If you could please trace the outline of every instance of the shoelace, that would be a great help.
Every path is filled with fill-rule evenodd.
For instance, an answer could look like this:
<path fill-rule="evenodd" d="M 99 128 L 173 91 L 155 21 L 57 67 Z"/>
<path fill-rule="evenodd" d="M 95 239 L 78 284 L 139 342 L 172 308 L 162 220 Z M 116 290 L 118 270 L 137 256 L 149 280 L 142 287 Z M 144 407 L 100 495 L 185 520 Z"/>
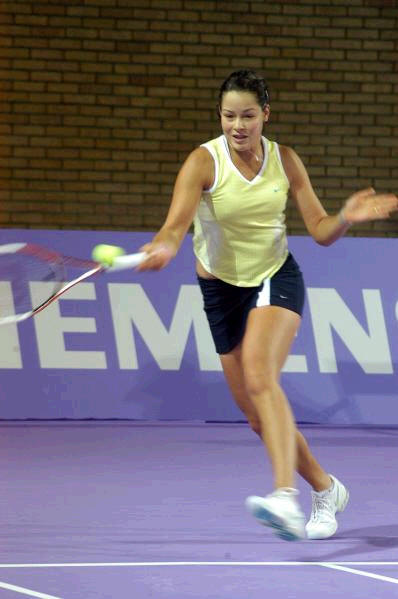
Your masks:
<path fill-rule="evenodd" d="M 313 498 L 313 502 L 311 518 L 312 521 L 327 519 L 334 516 L 330 507 L 330 503 L 326 497 L 320 497 L 314 494 Z M 325 518 L 320 517 L 324 514 L 327 517 Z"/>

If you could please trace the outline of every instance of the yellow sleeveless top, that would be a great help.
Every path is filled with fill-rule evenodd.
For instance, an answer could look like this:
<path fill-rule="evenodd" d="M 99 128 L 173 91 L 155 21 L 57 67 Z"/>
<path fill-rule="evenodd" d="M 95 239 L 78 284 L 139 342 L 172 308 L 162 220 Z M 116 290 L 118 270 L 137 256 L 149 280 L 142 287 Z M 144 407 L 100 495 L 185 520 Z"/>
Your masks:
<path fill-rule="evenodd" d="M 264 160 L 259 173 L 251 180 L 246 179 L 233 164 L 225 136 L 223 135 L 202 145 L 212 154 L 215 165 L 215 178 L 211 188 L 203 192 L 194 220 L 193 246 L 196 257 L 207 271 L 225 282 L 242 287 L 257 286 L 266 278 L 272 276 L 283 264 L 288 254 L 285 220 L 285 210 L 289 187 L 289 182 L 282 165 L 278 144 L 263 137 Z"/>

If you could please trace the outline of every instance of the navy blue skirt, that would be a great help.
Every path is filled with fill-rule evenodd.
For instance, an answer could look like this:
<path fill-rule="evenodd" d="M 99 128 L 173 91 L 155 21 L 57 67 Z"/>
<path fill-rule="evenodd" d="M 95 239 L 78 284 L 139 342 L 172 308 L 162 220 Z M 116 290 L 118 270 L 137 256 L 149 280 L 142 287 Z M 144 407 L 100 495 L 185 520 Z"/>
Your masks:
<path fill-rule="evenodd" d="M 208 279 L 198 276 L 198 281 L 202 292 L 205 310 L 217 353 L 222 354 L 228 353 L 243 339 L 249 312 L 252 308 L 270 305 L 277 306 L 296 312 L 301 316 L 303 312 L 305 292 L 303 277 L 300 268 L 290 252 L 287 259 L 278 271 L 271 277 L 264 280 L 260 285 L 253 287 L 239 287 L 225 282 L 219 279 Z"/>

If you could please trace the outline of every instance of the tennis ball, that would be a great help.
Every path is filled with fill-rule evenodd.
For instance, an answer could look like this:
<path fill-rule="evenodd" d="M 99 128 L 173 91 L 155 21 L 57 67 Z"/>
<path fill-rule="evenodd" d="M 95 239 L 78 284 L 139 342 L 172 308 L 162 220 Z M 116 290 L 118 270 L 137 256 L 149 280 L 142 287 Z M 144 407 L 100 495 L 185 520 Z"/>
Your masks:
<path fill-rule="evenodd" d="M 94 247 L 92 251 L 92 257 L 95 261 L 103 264 L 109 266 L 113 264 L 115 258 L 125 254 L 125 252 L 122 247 L 104 244 L 99 244 Z"/>

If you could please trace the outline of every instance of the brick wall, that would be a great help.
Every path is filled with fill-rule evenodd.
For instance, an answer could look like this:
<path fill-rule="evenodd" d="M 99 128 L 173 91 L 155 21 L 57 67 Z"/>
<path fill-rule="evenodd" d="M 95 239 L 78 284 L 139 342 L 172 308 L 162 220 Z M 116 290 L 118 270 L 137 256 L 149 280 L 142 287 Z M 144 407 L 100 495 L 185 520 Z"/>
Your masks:
<path fill-rule="evenodd" d="M 166 213 L 177 169 L 192 148 L 220 132 L 215 110 L 219 83 L 233 70 L 246 66 L 263 72 L 271 85 L 272 117 L 266 135 L 296 149 L 307 166 L 317 193 L 329 211 L 336 211 L 351 191 L 372 185 L 378 190 L 398 190 L 397 146 L 398 122 L 398 33 L 398 8 L 396 0 L 253 0 L 249 1 L 181 0 L 1 0 L 0 5 L 1 152 L 2 156 L 0 227 L 156 230 Z M 398 217 L 388 222 L 357 226 L 351 234 L 396 236 L 398 229 Z M 290 234 L 306 233 L 293 207 L 288 208 Z"/>

